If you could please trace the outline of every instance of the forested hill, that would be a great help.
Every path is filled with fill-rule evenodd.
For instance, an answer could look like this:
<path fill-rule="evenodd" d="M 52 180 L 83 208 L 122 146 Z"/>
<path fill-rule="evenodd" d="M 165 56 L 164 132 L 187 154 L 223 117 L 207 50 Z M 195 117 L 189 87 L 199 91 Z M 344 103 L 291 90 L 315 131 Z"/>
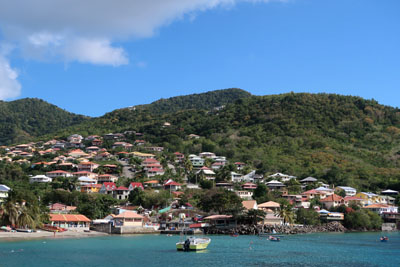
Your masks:
<path fill-rule="evenodd" d="M 195 94 L 173 97 L 166 99 L 161 99 L 147 105 L 140 105 L 135 107 L 138 109 L 145 109 L 155 114 L 171 113 L 183 110 L 194 109 L 198 109 L 211 110 L 209 109 L 220 107 L 229 103 L 232 103 L 238 99 L 249 97 L 252 95 L 250 93 L 241 89 L 231 88 L 232 89 L 227 89 L 210 91 L 205 93 Z"/>
<path fill-rule="evenodd" d="M 300 177 L 313 176 L 338 185 L 345 184 L 359 188 L 400 188 L 400 110 L 357 97 L 328 94 L 290 94 L 263 96 L 253 96 L 239 99 L 220 110 L 209 111 L 201 109 L 181 110 L 174 113 L 155 114 L 147 110 L 118 110 L 67 129 L 58 136 L 66 136 L 71 133 L 92 134 L 103 134 L 109 132 L 120 132 L 126 130 L 134 130 L 144 133 L 146 141 L 150 144 L 164 146 L 168 152 L 180 151 L 186 153 L 198 153 L 202 151 L 211 151 L 235 161 L 243 161 L 263 172 L 271 173 L 277 171 L 286 172 Z M 199 139 L 189 140 L 188 135 L 193 133 L 203 137 Z M 171 127 L 162 127 L 164 122 L 169 122 Z"/>
<path fill-rule="evenodd" d="M 56 106 L 39 99 L 33 98 L 27 98 L 9 102 L 0 101 L 0 145 L 24 142 L 38 136 L 54 132 L 69 126 L 78 124 L 88 119 L 87 117 L 71 113 L 61 109 Z"/>

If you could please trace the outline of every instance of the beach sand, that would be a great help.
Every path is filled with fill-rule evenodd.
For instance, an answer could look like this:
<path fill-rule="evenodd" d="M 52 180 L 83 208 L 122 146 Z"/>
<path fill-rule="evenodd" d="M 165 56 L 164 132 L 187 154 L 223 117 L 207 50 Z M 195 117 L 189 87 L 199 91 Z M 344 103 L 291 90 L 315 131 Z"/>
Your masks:
<path fill-rule="evenodd" d="M 36 231 L 38 232 L 29 233 L 19 232 L 1 232 L 0 230 L 0 242 L 7 241 L 18 241 L 22 240 L 43 239 L 52 239 L 75 238 L 82 238 L 89 237 L 104 236 L 108 236 L 108 234 L 107 233 L 97 232 L 96 231 L 86 232 L 68 231 L 64 232 L 57 232 L 54 236 L 54 233 L 40 230 Z"/>

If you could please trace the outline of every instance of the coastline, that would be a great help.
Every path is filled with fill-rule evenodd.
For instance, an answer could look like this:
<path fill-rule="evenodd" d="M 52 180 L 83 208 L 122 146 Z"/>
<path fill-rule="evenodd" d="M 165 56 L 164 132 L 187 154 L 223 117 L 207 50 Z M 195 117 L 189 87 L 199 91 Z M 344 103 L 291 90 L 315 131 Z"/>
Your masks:
<path fill-rule="evenodd" d="M 109 234 L 101 232 L 94 231 L 88 232 L 79 232 L 71 231 L 61 232 L 57 232 L 54 236 L 54 232 L 41 231 L 29 233 L 19 232 L 0 232 L 0 242 L 21 241 L 27 240 L 46 239 L 56 239 L 79 238 L 94 237 L 101 236 L 108 236 Z"/>

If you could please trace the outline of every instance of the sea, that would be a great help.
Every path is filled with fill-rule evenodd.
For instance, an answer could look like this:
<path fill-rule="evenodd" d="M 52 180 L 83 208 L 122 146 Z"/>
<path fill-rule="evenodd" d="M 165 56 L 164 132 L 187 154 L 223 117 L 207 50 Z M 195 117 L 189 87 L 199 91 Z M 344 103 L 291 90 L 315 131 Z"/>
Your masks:
<path fill-rule="evenodd" d="M 280 242 L 269 241 L 267 237 L 249 236 L 240 236 L 236 237 L 217 235 L 209 236 L 212 240 L 206 251 L 197 252 L 177 252 L 174 244 L 180 240 L 180 236 L 150 235 L 106 236 L 90 238 L 72 239 L 45 239 L 25 241 L 0 241 L 0 266 L 161 266 L 286 266 L 400 266 L 400 232 L 384 233 L 376 232 L 372 233 L 328 233 L 282 236 Z M 389 236 L 389 242 L 380 242 L 379 238 L 383 235 Z"/>

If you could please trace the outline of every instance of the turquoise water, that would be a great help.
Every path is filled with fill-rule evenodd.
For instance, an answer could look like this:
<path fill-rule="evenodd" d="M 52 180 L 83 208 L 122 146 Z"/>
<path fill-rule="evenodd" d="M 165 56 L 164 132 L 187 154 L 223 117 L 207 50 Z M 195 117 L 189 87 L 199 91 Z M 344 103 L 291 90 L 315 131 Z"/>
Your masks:
<path fill-rule="evenodd" d="M 223 236 L 210 236 L 212 241 L 207 250 L 203 252 L 176 252 L 175 243 L 180 240 L 178 236 L 148 235 L 124 236 L 112 236 L 76 239 L 48 239 L 29 241 L 7 242 L 0 242 L 0 266 L 118 266 L 122 265 L 129 266 L 400 266 L 400 233 L 388 233 L 390 240 L 386 243 L 378 241 L 382 233 L 355 233 L 343 234 L 332 233 L 328 234 L 312 234 L 287 236 L 283 237 L 281 242 L 272 242 L 264 238 L 253 236 L 241 236 L 237 237 Z"/>

